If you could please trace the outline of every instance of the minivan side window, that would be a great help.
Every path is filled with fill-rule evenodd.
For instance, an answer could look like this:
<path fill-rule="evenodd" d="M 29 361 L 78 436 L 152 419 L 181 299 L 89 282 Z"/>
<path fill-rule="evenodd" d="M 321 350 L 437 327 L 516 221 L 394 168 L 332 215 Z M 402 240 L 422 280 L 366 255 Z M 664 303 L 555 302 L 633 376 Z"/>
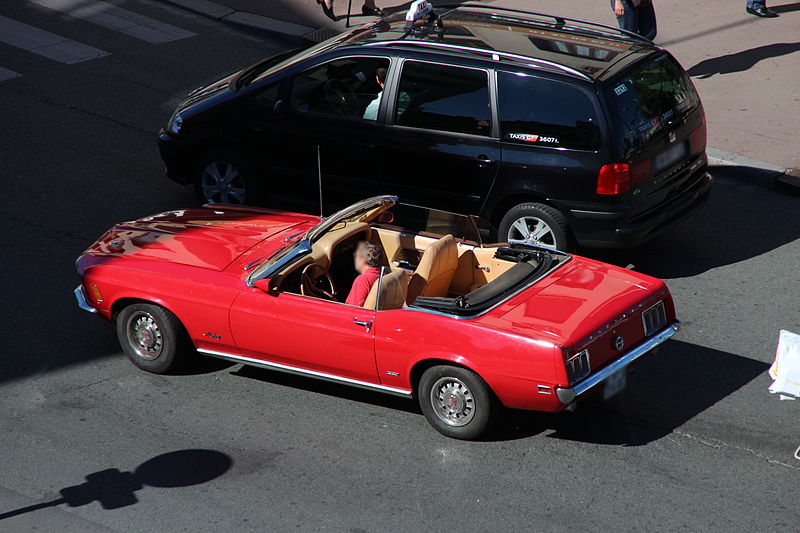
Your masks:
<path fill-rule="evenodd" d="M 406 61 L 403 66 L 398 91 L 394 121 L 399 125 L 426 129 L 487 136 L 491 133 L 491 113 L 487 71 L 414 61 Z"/>
<path fill-rule="evenodd" d="M 540 146 L 585 150 L 597 150 L 600 146 L 600 132 L 595 109 L 587 94 L 575 87 L 554 81 L 522 74 L 498 71 L 498 111 L 502 140 L 507 141 Z"/>
<path fill-rule="evenodd" d="M 390 64 L 389 58 L 363 57 L 350 57 L 328 62 L 314 67 L 295 76 L 292 81 L 289 110 L 294 112 L 322 114 L 375 120 L 377 116 L 377 107 L 382 95 L 382 89 L 377 79 L 378 70 L 382 69 L 383 77 Z"/>

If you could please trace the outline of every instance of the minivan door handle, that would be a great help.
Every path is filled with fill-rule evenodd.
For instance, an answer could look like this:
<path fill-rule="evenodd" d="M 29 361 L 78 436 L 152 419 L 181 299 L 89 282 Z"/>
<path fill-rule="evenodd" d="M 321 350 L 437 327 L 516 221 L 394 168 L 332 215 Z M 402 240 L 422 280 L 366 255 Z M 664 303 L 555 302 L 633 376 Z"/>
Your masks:
<path fill-rule="evenodd" d="M 485 154 L 481 154 L 475 157 L 475 161 L 480 165 L 490 165 L 494 163 L 494 160 L 493 160 L 486 155 Z"/>

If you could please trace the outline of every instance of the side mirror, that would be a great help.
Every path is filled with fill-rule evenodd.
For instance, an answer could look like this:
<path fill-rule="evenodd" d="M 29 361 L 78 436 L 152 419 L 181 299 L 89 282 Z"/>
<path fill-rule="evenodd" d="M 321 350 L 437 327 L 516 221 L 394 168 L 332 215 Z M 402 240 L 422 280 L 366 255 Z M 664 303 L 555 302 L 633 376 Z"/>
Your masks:
<path fill-rule="evenodd" d="M 389 211 L 385 211 L 381 213 L 380 213 L 376 219 L 376 222 L 379 223 L 388 224 L 393 222 L 394 220 L 394 214 Z"/>
<path fill-rule="evenodd" d="M 270 292 L 271 290 L 271 280 L 269 279 L 260 279 L 253 282 L 253 286 L 265 292 Z"/>
<path fill-rule="evenodd" d="M 278 118 L 282 118 L 285 114 L 284 103 L 282 99 L 278 99 L 275 103 L 273 107 L 273 113 L 274 117 Z"/>

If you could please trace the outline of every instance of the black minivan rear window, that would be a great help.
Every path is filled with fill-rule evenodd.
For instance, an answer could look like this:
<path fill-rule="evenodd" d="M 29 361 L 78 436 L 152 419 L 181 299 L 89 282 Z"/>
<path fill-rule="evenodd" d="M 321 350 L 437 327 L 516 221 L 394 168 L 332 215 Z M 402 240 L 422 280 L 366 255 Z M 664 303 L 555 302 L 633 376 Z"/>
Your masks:
<path fill-rule="evenodd" d="M 506 141 L 553 147 L 586 150 L 597 150 L 600 145 L 600 133 L 593 104 L 588 95 L 576 87 L 559 82 L 518 73 L 498 71 L 498 111 L 500 122 L 502 139 Z"/>
<path fill-rule="evenodd" d="M 645 143 L 670 123 L 691 111 L 699 104 L 699 98 L 692 83 L 683 69 L 672 57 L 664 53 L 645 63 L 636 66 L 611 82 L 605 92 L 611 109 L 611 121 L 614 125 L 616 139 L 625 152 L 629 151 Z"/>

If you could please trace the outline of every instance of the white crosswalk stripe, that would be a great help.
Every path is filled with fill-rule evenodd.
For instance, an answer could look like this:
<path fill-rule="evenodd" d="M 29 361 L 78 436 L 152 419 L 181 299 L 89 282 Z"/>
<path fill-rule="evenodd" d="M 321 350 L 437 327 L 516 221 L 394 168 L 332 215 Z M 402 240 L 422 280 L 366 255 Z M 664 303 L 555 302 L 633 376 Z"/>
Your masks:
<path fill-rule="evenodd" d="M 0 15 L 0 42 L 67 64 L 77 63 L 108 55 L 108 52 L 90 46 L 40 29 Z"/>
<path fill-rule="evenodd" d="M 31 3 L 101 26 L 150 43 L 156 44 L 174 41 L 194 36 L 196 34 L 139 14 L 100 0 L 27 0 Z"/>
<path fill-rule="evenodd" d="M 11 70 L 0 67 L 0 81 L 3 81 L 21 76 L 22 75 L 18 73 Z"/>

